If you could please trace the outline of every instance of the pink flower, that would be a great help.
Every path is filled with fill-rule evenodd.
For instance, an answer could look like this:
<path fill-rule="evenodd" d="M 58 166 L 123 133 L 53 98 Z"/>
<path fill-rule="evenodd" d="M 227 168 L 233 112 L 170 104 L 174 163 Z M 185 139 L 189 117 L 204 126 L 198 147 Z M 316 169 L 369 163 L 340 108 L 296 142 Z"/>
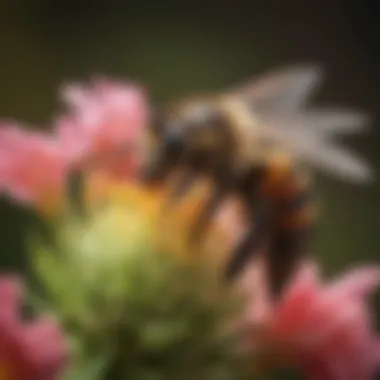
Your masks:
<path fill-rule="evenodd" d="M 20 126 L 12 123 L 3 123 L 0 127 L 0 190 L 8 194 L 22 202 L 44 205 L 49 204 L 58 197 L 58 193 L 62 190 L 67 168 L 64 155 L 58 143 L 51 138 L 41 133 L 28 131 Z"/>
<path fill-rule="evenodd" d="M 148 108 L 144 93 L 140 87 L 127 83 L 115 82 L 102 79 L 96 79 L 88 86 L 76 85 L 67 85 L 62 92 L 62 96 L 69 109 L 69 113 L 58 120 L 56 127 L 59 140 L 71 161 L 76 164 L 98 164 L 110 174 L 126 178 L 135 174 L 138 163 L 138 154 L 133 150 L 144 132 L 148 118 Z"/>
<path fill-rule="evenodd" d="M 380 339 L 372 327 L 371 314 L 365 299 L 369 294 L 380 282 L 380 269 L 370 267 L 353 270 L 333 283 L 324 284 L 320 281 L 315 264 L 306 264 L 299 272 L 290 285 L 280 301 L 267 316 L 265 340 L 268 345 L 276 351 L 282 361 L 294 363 L 304 371 L 310 380 L 371 380 L 375 369 L 380 363 Z"/>
<path fill-rule="evenodd" d="M 94 169 L 105 181 L 109 179 L 129 179 L 135 176 L 139 163 L 139 151 L 134 150 L 142 137 L 149 116 L 147 104 L 143 91 L 135 85 L 115 82 L 100 79 L 93 82 L 90 86 L 70 85 L 63 90 L 63 97 L 70 111 L 55 122 L 54 137 L 26 130 L 14 123 L 0 123 L 0 191 L 24 203 L 32 204 L 45 211 L 55 210 L 62 200 L 68 170 L 84 164 L 84 169 Z"/>
<path fill-rule="evenodd" d="M 15 278 L 2 276 L 0 279 L 0 370 L 1 378 L 9 380 L 56 380 L 65 367 L 67 358 L 67 353 L 63 337 L 58 326 L 53 320 L 46 318 L 31 322 L 22 322 L 18 316 L 18 309 L 22 294 L 21 284 L 19 280 Z"/>

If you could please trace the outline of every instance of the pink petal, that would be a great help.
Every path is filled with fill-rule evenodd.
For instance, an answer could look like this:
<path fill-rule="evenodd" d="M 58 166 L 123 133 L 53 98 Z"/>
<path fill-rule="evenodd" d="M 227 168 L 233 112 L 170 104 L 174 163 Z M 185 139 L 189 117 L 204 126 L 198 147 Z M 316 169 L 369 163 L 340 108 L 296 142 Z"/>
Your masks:
<path fill-rule="evenodd" d="M 23 344 L 24 352 L 28 361 L 35 372 L 42 379 L 53 379 L 63 369 L 66 364 L 67 358 L 67 347 L 58 325 L 54 320 L 44 318 L 24 328 Z"/>
<path fill-rule="evenodd" d="M 19 302 L 20 302 L 23 292 L 21 280 L 15 276 L 2 275 L 0 278 L 0 317 L 3 321 L 4 318 L 9 319 L 14 319 L 18 311 Z"/>
<path fill-rule="evenodd" d="M 136 172 L 137 163 L 130 149 L 137 142 L 144 130 L 148 119 L 148 108 L 145 95 L 141 88 L 133 84 L 107 80 L 103 78 L 97 78 L 88 86 L 74 84 L 65 86 L 62 90 L 62 96 L 69 108 L 69 113 L 60 118 L 56 124 L 55 130 L 64 149 L 69 155 L 71 160 L 82 165 L 99 156 L 103 162 L 109 162 L 103 165 L 108 170 L 115 173 L 121 173 L 122 177 L 125 173 Z M 121 150 L 127 151 L 129 154 L 120 154 Z"/>
<path fill-rule="evenodd" d="M 14 124 L 3 125 L 0 131 L 0 156 L 1 160 L 0 169 L 0 174 L 1 190 L 24 202 L 40 202 L 44 197 L 59 191 L 62 188 L 67 168 L 67 164 L 61 149 L 55 140 L 39 132 L 33 132 L 21 129 L 21 127 Z"/>
<path fill-rule="evenodd" d="M 339 279 L 332 283 L 329 288 L 329 292 L 332 293 L 337 294 L 336 297 L 346 297 L 355 298 L 359 299 L 365 297 L 377 287 L 380 285 L 380 267 L 370 267 L 370 266 L 352 270 Z"/>
<path fill-rule="evenodd" d="M 288 288 L 285 292 L 283 298 L 279 303 L 274 312 L 276 314 L 281 315 L 281 319 L 277 318 L 276 329 L 276 333 L 284 333 L 292 331 L 294 329 L 300 330 L 307 321 L 305 317 L 307 315 L 310 305 L 318 291 L 317 268 L 314 263 L 307 263 L 298 273 L 293 281 L 289 284 Z"/>
<path fill-rule="evenodd" d="M 22 295 L 22 286 L 21 282 L 17 277 L 6 275 L 0 278 L 0 364 L 5 364 L 9 369 L 12 379 L 39 380 L 53 380 L 63 369 L 66 364 L 67 358 L 67 348 L 58 325 L 51 319 L 41 319 L 33 323 L 24 323 L 20 318 L 19 313 L 19 302 Z"/>
<path fill-rule="evenodd" d="M 267 337 L 277 349 L 281 349 L 283 356 L 297 362 L 299 366 L 307 375 L 309 380 L 370 380 L 374 370 L 380 363 L 379 335 L 374 331 L 371 311 L 363 298 L 379 284 L 379 269 L 366 267 L 351 271 L 329 285 L 320 283 L 315 265 L 306 265 L 298 274 L 290 284 L 279 303 L 273 310 L 272 316 L 268 320 L 269 333 Z"/>

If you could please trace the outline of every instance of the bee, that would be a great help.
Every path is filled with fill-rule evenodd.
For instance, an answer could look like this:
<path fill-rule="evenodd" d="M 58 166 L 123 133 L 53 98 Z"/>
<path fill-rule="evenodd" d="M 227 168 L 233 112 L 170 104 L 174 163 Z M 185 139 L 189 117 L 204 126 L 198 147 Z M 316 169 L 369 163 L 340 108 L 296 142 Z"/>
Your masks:
<path fill-rule="evenodd" d="M 333 142 L 333 138 L 341 134 L 360 133 L 368 128 L 368 120 L 364 114 L 342 109 L 312 109 L 306 104 L 322 80 L 321 69 L 310 66 L 288 68 L 270 73 L 250 82 L 219 94 L 208 96 L 193 97 L 170 104 L 157 112 L 148 133 L 150 150 L 142 172 L 143 180 L 151 184 L 162 181 L 174 172 L 181 173 L 174 185 L 168 204 L 173 204 L 183 196 L 200 176 L 207 176 L 214 185 L 214 191 L 205 208 L 191 231 L 190 242 L 200 239 L 212 218 L 227 196 L 236 193 L 244 205 L 248 227 L 245 235 L 231 254 L 225 273 L 228 281 L 235 278 L 254 254 L 264 248 L 267 253 L 268 275 L 271 283 L 273 296 L 279 294 L 301 258 L 310 251 L 317 222 L 316 205 L 309 174 L 314 168 L 352 182 L 369 182 L 373 177 L 372 170 L 368 164 L 349 150 Z"/>

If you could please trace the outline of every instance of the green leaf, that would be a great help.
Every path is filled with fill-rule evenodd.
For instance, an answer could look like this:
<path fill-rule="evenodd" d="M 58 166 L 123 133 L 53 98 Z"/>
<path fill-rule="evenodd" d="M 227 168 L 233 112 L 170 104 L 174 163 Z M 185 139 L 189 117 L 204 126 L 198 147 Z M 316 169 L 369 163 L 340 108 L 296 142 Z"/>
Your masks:
<path fill-rule="evenodd" d="M 190 327 L 187 320 L 176 320 L 172 321 L 168 320 L 149 323 L 141 329 L 140 334 L 140 344 L 147 350 L 151 350 L 164 349 L 173 344 L 183 339 L 183 337 L 189 334 Z"/>
<path fill-rule="evenodd" d="M 35 272 L 51 299 L 51 303 L 56 307 L 57 311 L 68 317 L 79 316 L 83 317 L 86 312 L 86 288 L 81 278 L 75 270 L 59 252 L 45 246 L 36 244 L 36 240 L 32 246 L 32 262 Z"/>
<path fill-rule="evenodd" d="M 110 363 L 112 355 L 111 356 L 111 351 L 106 351 L 92 358 L 83 359 L 80 363 L 76 363 L 64 373 L 60 380 L 99 380 L 104 379 L 104 375 Z"/>

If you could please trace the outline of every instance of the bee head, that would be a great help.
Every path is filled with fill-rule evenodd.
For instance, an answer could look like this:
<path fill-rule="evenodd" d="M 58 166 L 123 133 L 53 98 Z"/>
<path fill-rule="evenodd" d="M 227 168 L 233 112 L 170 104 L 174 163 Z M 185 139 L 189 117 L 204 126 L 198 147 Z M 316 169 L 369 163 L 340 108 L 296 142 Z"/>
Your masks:
<path fill-rule="evenodd" d="M 179 109 L 176 117 L 180 124 L 180 129 L 183 135 L 185 142 L 185 148 L 187 155 L 196 156 L 208 157 L 222 153 L 226 146 L 230 141 L 229 134 L 228 121 L 225 114 L 216 101 L 212 100 L 202 100 L 189 102 Z"/>
<path fill-rule="evenodd" d="M 196 164 L 200 166 L 205 165 L 214 157 L 222 154 L 230 140 L 225 133 L 227 130 L 225 117 L 214 103 L 202 101 L 196 101 L 182 104 L 164 112 L 157 112 L 154 119 L 152 120 L 151 129 L 154 141 L 150 156 L 150 162 L 146 171 L 146 176 L 151 179 L 160 180 L 172 170 L 183 165 L 189 165 Z"/>

